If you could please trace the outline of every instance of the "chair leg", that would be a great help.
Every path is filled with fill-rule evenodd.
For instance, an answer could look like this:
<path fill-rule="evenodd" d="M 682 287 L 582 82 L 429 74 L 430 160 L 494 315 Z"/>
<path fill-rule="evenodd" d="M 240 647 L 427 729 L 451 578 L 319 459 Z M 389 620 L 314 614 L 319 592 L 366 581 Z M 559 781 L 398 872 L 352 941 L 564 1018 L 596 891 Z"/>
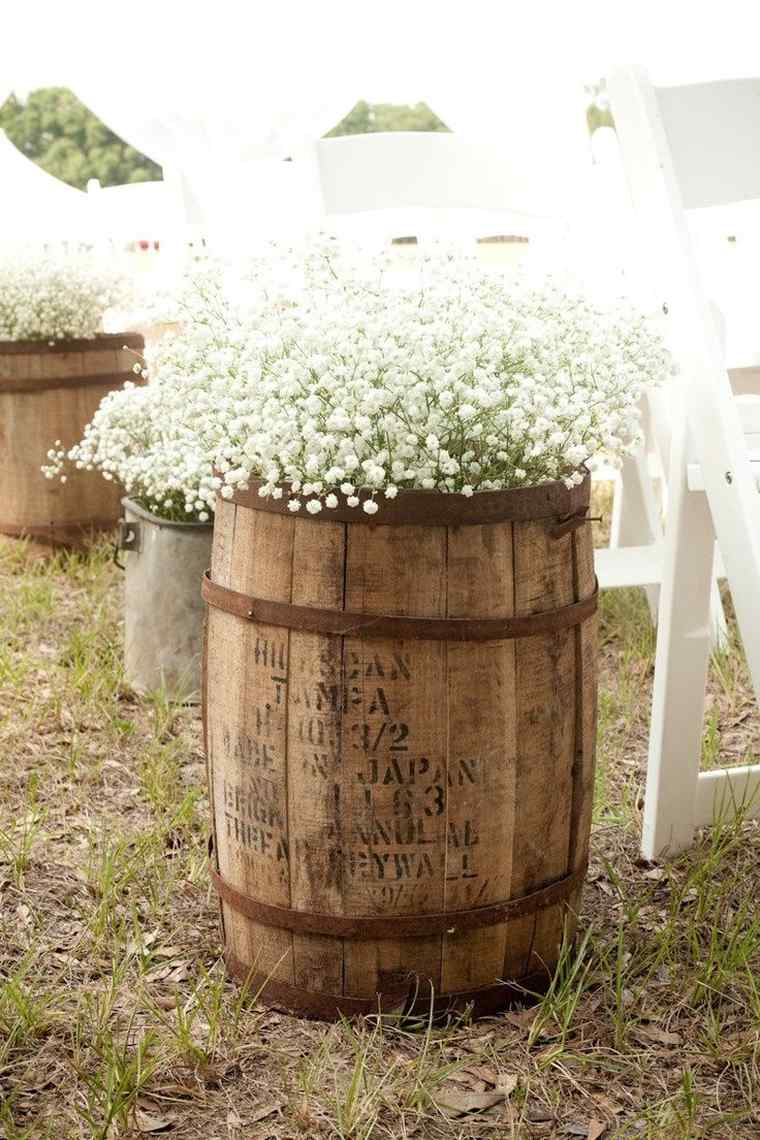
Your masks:
<path fill-rule="evenodd" d="M 729 638 L 728 627 L 719 587 L 718 579 L 714 574 L 711 588 L 710 621 L 711 647 L 715 650 L 721 650 L 727 648 L 729 644 Z"/>
<path fill-rule="evenodd" d="M 648 467 L 648 455 L 642 450 L 633 455 L 624 458 L 617 487 L 611 539 L 611 546 L 620 547 L 649 545 L 662 538 L 657 502 L 652 479 Z M 645 587 L 652 622 L 656 625 L 658 609 L 660 588 L 654 585 Z"/>
<path fill-rule="evenodd" d="M 669 484 L 669 508 L 666 526 L 664 566 L 660 605 L 641 854 L 648 859 L 678 852 L 692 844 L 695 824 L 695 805 L 703 733 L 705 690 L 711 641 L 711 601 L 715 536 L 706 494 L 688 491 L 686 475 L 687 428 L 681 423 L 674 438 Z"/>

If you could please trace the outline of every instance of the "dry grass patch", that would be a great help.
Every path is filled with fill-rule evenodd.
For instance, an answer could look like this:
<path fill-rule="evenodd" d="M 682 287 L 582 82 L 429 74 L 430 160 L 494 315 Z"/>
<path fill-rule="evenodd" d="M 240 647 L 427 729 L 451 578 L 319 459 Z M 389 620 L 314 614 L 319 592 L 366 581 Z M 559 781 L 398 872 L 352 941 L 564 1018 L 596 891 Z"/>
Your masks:
<path fill-rule="evenodd" d="M 207 805 L 197 712 L 174 707 L 160 695 L 140 701 L 125 686 L 121 671 L 120 582 L 105 544 L 85 556 L 37 562 L 16 543 L 0 548 L 0 1089 L 0 1134 L 5 1140 L 134 1137 L 386 1140 L 390 1138 L 565 1137 L 694 1140 L 701 1137 L 756 1138 L 760 1133 L 760 827 L 734 818 L 704 834 L 691 854 L 661 867 L 642 865 L 636 857 L 654 643 L 643 597 L 632 591 L 604 597 L 599 773 L 591 870 L 578 945 L 566 951 L 549 993 L 534 1008 L 471 1024 L 465 1019 L 447 1026 L 371 1019 L 331 1026 L 312 1024 L 257 1006 L 256 994 L 232 985 L 223 974 L 216 914 L 206 872 Z M 705 762 L 743 762 L 756 750 L 757 716 L 740 654 L 732 651 L 713 662 Z"/>

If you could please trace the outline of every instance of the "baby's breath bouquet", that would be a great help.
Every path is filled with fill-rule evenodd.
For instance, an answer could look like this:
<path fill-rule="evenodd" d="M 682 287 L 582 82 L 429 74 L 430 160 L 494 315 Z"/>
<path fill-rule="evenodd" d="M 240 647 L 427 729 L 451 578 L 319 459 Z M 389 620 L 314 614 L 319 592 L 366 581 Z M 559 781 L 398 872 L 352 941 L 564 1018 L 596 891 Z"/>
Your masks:
<path fill-rule="evenodd" d="M 670 370 L 669 357 L 657 333 L 626 304 L 601 307 L 548 281 L 538 285 L 495 276 L 474 259 L 436 251 L 411 272 L 395 273 L 384 257 L 368 258 L 328 240 L 297 254 L 262 259 L 253 277 L 259 288 L 247 312 L 247 328 L 233 320 L 178 398 L 218 476 L 200 492 L 210 500 L 217 487 L 224 498 L 257 479 L 261 496 L 287 497 L 290 510 L 317 513 L 343 503 L 374 515 L 387 500 L 410 488 L 465 495 L 563 480 L 569 487 L 582 481 L 593 456 L 617 456 L 636 447 L 640 437 L 639 404 L 643 386 L 661 381 Z"/>
<path fill-rule="evenodd" d="M 25 251 L 7 260 L 0 260 L 0 340 L 60 340 L 96 337 L 102 330 L 105 310 L 116 304 L 126 304 L 129 290 L 125 277 L 99 259 L 84 255 L 68 256 L 29 251 Z"/>
<path fill-rule="evenodd" d="M 217 494 L 226 499 L 255 480 L 263 497 L 286 498 L 290 510 L 315 514 L 344 504 L 372 515 L 407 488 L 466 496 L 562 479 L 569 487 L 582 481 L 589 463 L 601 453 L 608 460 L 634 448 L 640 439 L 639 402 L 644 386 L 660 382 L 672 368 L 664 344 L 644 319 L 624 303 L 602 307 L 549 281 L 536 285 L 491 273 L 473 258 L 437 251 L 401 273 L 382 256 L 370 257 L 338 243 L 321 240 L 301 250 L 272 249 L 256 261 L 232 292 L 217 268 L 207 268 L 196 283 L 192 304 L 185 297 L 181 335 L 162 341 L 148 367 L 149 387 L 109 394 L 69 460 L 120 479 L 128 491 L 156 513 L 202 520 L 212 511 Z M 64 456 L 53 452 L 54 470 Z"/>

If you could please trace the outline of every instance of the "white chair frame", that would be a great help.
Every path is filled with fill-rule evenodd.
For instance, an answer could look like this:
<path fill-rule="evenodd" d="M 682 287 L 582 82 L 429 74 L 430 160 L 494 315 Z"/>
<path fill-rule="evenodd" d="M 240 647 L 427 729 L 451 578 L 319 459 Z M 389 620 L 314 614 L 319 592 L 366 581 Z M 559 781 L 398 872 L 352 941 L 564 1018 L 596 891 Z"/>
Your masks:
<path fill-rule="evenodd" d="M 641 70 L 629 67 L 610 74 L 607 83 L 630 191 L 639 225 L 639 237 L 667 305 L 671 342 L 681 368 L 668 478 L 668 500 L 642 846 L 644 857 L 652 859 L 690 846 L 696 828 L 710 824 L 719 813 L 742 803 L 749 814 L 760 815 L 760 764 L 700 772 L 706 682 L 710 648 L 710 604 L 716 536 L 756 694 L 760 692 L 760 495 L 749 449 L 757 438 L 753 409 L 743 423 L 724 359 L 720 331 L 702 283 L 685 213 L 690 208 L 760 198 L 760 80 L 740 80 L 655 90 Z M 748 366 L 745 377 L 734 376 L 734 387 L 750 383 L 754 369 Z"/>

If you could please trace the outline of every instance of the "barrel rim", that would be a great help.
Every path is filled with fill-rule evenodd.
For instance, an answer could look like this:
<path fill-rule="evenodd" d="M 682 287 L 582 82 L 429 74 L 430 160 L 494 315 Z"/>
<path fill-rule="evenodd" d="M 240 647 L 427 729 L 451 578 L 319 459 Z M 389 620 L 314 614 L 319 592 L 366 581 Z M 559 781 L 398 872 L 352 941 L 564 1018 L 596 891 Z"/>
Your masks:
<path fill-rule="evenodd" d="M 119 348 L 124 346 L 142 350 L 145 346 L 144 336 L 135 330 L 121 333 L 100 333 L 91 338 L 48 338 L 25 340 L 0 340 L 0 356 L 17 355 L 27 353 L 50 354 L 55 353 Z"/>
<path fill-rule="evenodd" d="M 164 519 L 154 514 L 139 504 L 129 496 L 124 496 L 120 501 L 125 510 L 129 510 L 142 519 L 160 528 L 166 528 L 192 530 L 211 530 L 213 526 L 213 520 L 206 522 L 184 522 Z"/>
<path fill-rule="evenodd" d="M 282 485 L 283 496 L 278 499 L 259 495 L 259 488 L 265 484 L 260 480 L 250 480 L 248 490 L 236 490 L 227 501 L 250 509 L 318 522 L 335 522 L 371 525 L 478 525 L 508 521 L 536 521 L 542 518 L 561 520 L 585 511 L 590 502 L 591 475 L 587 471 L 582 483 L 569 488 L 560 480 L 495 491 L 478 491 L 468 498 L 457 492 L 419 489 L 400 489 L 395 499 L 387 499 L 366 487 L 356 491 L 361 503 L 353 508 L 342 504 L 332 509 L 327 508 L 314 515 L 290 511 L 287 498 L 295 493 L 286 485 Z M 363 502 L 374 497 L 380 498 L 380 510 L 370 516 L 362 508 Z"/>

